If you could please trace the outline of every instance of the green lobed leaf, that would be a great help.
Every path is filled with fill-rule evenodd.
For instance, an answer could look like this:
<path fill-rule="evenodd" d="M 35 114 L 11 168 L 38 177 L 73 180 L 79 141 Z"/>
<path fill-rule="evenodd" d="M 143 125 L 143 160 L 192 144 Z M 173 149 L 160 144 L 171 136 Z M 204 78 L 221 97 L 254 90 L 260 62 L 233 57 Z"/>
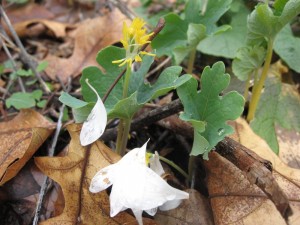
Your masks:
<path fill-rule="evenodd" d="M 233 72 L 237 78 L 243 81 L 247 80 L 248 76 L 252 74 L 253 72 L 259 68 L 260 68 L 263 63 L 265 58 L 266 52 L 265 48 L 258 46 L 250 47 L 252 46 L 248 46 L 246 47 L 240 48 L 237 53 L 237 57 L 233 60 L 232 67 Z"/>
<path fill-rule="evenodd" d="M 189 0 L 186 7 L 185 12 L 185 18 L 188 23 L 191 23 L 202 24 L 206 26 L 207 32 L 207 34 L 211 34 L 215 32 L 216 27 L 215 23 L 219 20 L 224 13 L 229 10 L 232 0 L 218 0 L 208 1 L 207 6 L 205 12 L 203 12 L 199 13 L 200 8 L 202 5 L 199 0 Z"/>
<path fill-rule="evenodd" d="M 300 0 L 289 0 L 285 5 L 280 16 L 279 17 L 278 12 L 274 11 L 266 4 L 259 4 L 252 13 L 248 16 L 248 44 L 260 44 L 265 40 L 269 41 L 274 39 L 277 33 L 288 23 L 296 16 L 300 13 Z M 281 3 L 281 8 L 283 6 Z"/>
<path fill-rule="evenodd" d="M 249 13 L 248 9 L 243 2 L 239 2 L 235 1 L 231 8 L 230 12 L 226 13 L 226 16 L 230 16 L 231 20 L 230 24 L 231 28 L 220 33 L 214 35 L 210 35 L 200 42 L 197 48 L 200 52 L 211 55 L 224 57 L 229 58 L 234 58 L 238 49 L 246 44 L 247 24 L 247 17 Z"/>
<path fill-rule="evenodd" d="M 148 72 L 154 60 L 154 57 L 146 55 L 143 58 L 142 62 L 138 70 L 131 73 L 129 84 L 128 93 L 129 96 L 135 92 L 136 92 L 139 87 L 144 83 L 145 76 Z"/>
<path fill-rule="evenodd" d="M 79 108 L 84 106 L 88 104 L 87 102 L 80 100 L 76 98 L 65 92 L 62 92 L 61 96 L 59 98 L 60 101 L 64 104 L 72 108 Z"/>
<path fill-rule="evenodd" d="M 28 93 L 18 92 L 13 94 L 8 98 L 6 100 L 6 104 L 7 108 L 13 107 L 19 110 L 20 109 L 30 108 L 35 106 L 36 105 L 36 101 L 32 93 Z"/>
<path fill-rule="evenodd" d="M 97 98 L 95 94 L 88 86 L 84 80 L 88 79 L 90 84 L 96 89 L 98 94 L 102 98 L 113 83 L 119 74 L 123 71 L 124 67 L 119 67 L 118 64 L 113 64 L 112 61 L 121 59 L 125 57 L 125 49 L 116 47 L 110 45 L 109 47 L 102 49 L 98 54 L 96 59 L 99 64 L 104 70 L 106 72 L 102 72 L 99 68 L 94 66 L 88 67 L 83 70 L 81 80 L 80 78 L 80 83 L 82 87 L 82 93 L 83 97 L 86 102 L 96 102 Z M 122 99 L 122 91 L 123 79 L 121 79 L 116 85 L 105 102 L 105 106 L 108 113 L 118 101 Z"/>
<path fill-rule="evenodd" d="M 254 132 L 266 140 L 271 149 L 277 154 L 279 153 L 279 147 L 276 135 L 275 128 L 276 125 L 279 125 L 284 128 L 293 130 L 300 131 L 300 97 L 295 87 L 291 85 L 283 83 L 276 77 L 272 77 L 267 80 L 264 91 L 259 102 L 257 110 L 255 114 L 255 118 L 250 124 Z"/>
<path fill-rule="evenodd" d="M 206 36 L 206 28 L 204 25 L 200 24 L 191 24 L 193 23 L 189 24 L 187 32 L 187 40 L 185 44 L 185 46 L 178 47 L 174 49 L 173 54 L 174 54 L 175 64 L 178 65 L 182 62 L 185 57 L 189 54 L 189 52 L 196 48 L 200 41 L 204 39 Z"/>
<path fill-rule="evenodd" d="M 172 56 L 173 51 L 175 59 L 175 64 L 179 64 L 189 53 L 191 50 L 195 49 L 198 44 L 208 35 L 214 35 L 228 30 L 229 26 L 225 26 L 217 27 L 215 23 L 220 19 L 220 18 L 230 7 L 232 0 L 221 0 L 209 1 L 205 10 L 200 13 L 202 6 L 202 2 L 198 0 L 189 0 L 186 5 L 185 12 L 185 19 L 183 20 L 177 15 L 173 13 L 169 14 L 165 17 L 166 23 L 165 27 L 157 36 L 152 42 L 152 47 L 157 50 L 157 55 L 160 56 L 165 55 Z"/>
<path fill-rule="evenodd" d="M 118 102 L 113 109 L 109 112 L 109 117 L 117 117 L 127 119 L 131 119 L 136 112 L 146 103 L 153 99 L 165 94 L 171 90 L 175 89 L 189 80 L 192 77 L 189 75 L 185 75 L 178 77 L 180 75 L 182 68 L 178 66 L 172 66 L 174 67 L 169 67 L 162 72 L 159 77 L 157 81 L 152 85 L 148 83 L 145 84 L 144 81 L 142 83 L 138 83 L 137 90 L 128 97 Z M 142 77 L 146 76 L 144 74 Z"/>
<path fill-rule="evenodd" d="M 229 74 L 225 74 L 225 65 L 221 62 L 217 62 L 211 67 L 206 67 L 203 72 L 201 78 L 201 91 L 197 91 L 198 82 L 193 78 L 178 88 L 177 92 L 184 106 L 184 112 L 181 116 L 181 118 L 192 123 L 194 130 L 194 138 L 195 138 L 191 154 L 196 155 L 203 154 L 203 157 L 207 159 L 209 151 L 220 141 L 227 135 L 233 133 L 233 128 L 225 123 L 227 121 L 236 119 L 243 112 L 244 101 L 243 97 L 235 91 L 227 93 L 223 96 L 220 96 L 221 92 L 228 86 L 230 79 Z M 204 125 L 206 129 L 202 129 Z"/>
<path fill-rule="evenodd" d="M 288 24 L 280 31 L 276 37 L 274 44 L 274 51 L 279 55 L 282 60 L 284 60 L 289 67 L 299 73 L 300 73 L 300 65 L 299 61 L 300 57 L 300 38 L 294 36 L 291 29 L 290 25 Z"/>
<path fill-rule="evenodd" d="M 180 18 L 179 16 L 173 13 L 170 13 L 164 17 L 165 19 L 165 26 L 164 28 L 156 37 L 151 43 L 153 49 L 156 49 L 156 53 L 158 57 L 165 55 L 171 56 L 172 54 L 172 50 L 177 47 L 180 46 L 184 46 L 186 42 L 187 38 L 188 23 Z"/>

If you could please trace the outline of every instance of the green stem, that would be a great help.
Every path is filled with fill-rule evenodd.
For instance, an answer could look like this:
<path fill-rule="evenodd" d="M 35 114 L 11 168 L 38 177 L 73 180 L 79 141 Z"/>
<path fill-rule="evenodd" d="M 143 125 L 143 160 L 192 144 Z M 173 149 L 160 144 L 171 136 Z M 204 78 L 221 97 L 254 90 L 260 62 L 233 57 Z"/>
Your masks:
<path fill-rule="evenodd" d="M 196 53 L 196 48 L 194 49 L 190 52 L 188 64 L 187 71 L 188 74 L 192 74 L 194 66 L 195 59 Z"/>
<path fill-rule="evenodd" d="M 249 90 L 251 77 L 251 72 L 248 76 L 248 78 L 246 82 L 244 93 L 244 96 L 243 94 L 245 101 L 246 102 L 248 98 L 248 94 Z"/>
<path fill-rule="evenodd" d="M 196 156 L 190 155 L 188 165 L 188 178 L 189 182 L 193 183 L 193 179 L 192 181 L 195 172 L 196 158 Z M 192 186 L 191 188 L 193 188 Z"/>
<path fill-rule="evenodd" d="M 116 152 L 122 156 L 125 154 L 128 138 L 129 130 L 130 132 L 131 119 L 120 119 L 120 122 L 118 128 L 118 132 L 116 148 Z M 123 89 L 123 99 L 125 99 L 127 97 L 128 93 L 129 82 L 131 73 L 131 66 L 128 62 L 127 64 L 127 67 L 125 77 Z"/>
<path fill-rule="evenodd" d="M 171 161 L 164 157 L 160 156 L 159 155 L 159 159 L 169 165 L 175 169 L 187 179 L 189 178 L 187 177 L 189 177 L 187 173 L 176 164 L 172 161 Z"/>
<path fill-rule="evenodd" d="M 252 97 L 250 102 L 248 115 L 247 116 L 247 121 L 250 122 L 254 117 L 257 106 L 260 99 L 262 88 L 263 90 L 264 83 L 267 77 L 269 68 L 271 63 L 273 48 L 273 40 L 270 40 L 268 43 L 267 53 L 264 65 L 261 76 L 255 88 L 254 88 Z"/>
<path fill-rule="evenodd" d="M 122 140 L 121 138 L 120 154 L 121 156 L 125 155 L 127 143 L 128 141 L 129 132 L 130 132 L 131 119 L 126 119 L 128 120 L 123 120 L 124 127 L 123 131 Z"/>
<path fill-rule="evenodd" d="M 118 126 L 118 131 L 116 145 L 116 151 L 120 156 L 121 154 L 121 146 L 123 134 L 124 128 L 124 124 L 122 119 L 121 118 Z"/>

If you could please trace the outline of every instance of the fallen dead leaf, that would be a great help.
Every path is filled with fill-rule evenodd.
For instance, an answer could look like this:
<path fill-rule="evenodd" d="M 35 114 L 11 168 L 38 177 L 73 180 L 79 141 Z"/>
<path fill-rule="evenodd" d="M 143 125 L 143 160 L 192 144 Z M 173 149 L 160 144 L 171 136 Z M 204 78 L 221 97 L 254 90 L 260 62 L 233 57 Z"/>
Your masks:
<path fill-rule="evenodd" d="M 50 19 L 54 17 L 55 15 L 44 7 L 43 5 L 38 4 L 31 2 L 30 4 L 26 4 L 16 7 L 8 7 L 7 12 L 8 17 L 9 17 L 12 24 L 14 24 L 23 21 L 34 19 Z"/>
<path fill-rule="evenodd" d="M 66 29 L 75 28 L 75 26 L 70 24 L 62 23 L 50 20 L 42 19 L 31 19 L 33 20 L 28 20 L 19 22 L 14 24 L 14 27 L 19 37 L 30 37 L 37 36 L 43 33 L 47 32 L 49 36 L 52 36 L 58 38 L 62 38 L 66 36 Z"/>
<path fill-rule="evenodd" d="M 295 131 L 291 130 L 287 130 L 280 127 L 276 127 L 277 141 L 278 139 L 279 149 L 280 149 L 279 154 L 280 159 L 289 166 L 293 168 L 300 169 L 300 153 L 299 149 L 300 143 L 300 132 Z"/>
<path fill-rule="evenodd" d="M 48 66 L 45 71 L 48 76 L 52 79 L 55 80 L 58 75 L 62 81 L 66 81 L 69 76 L 75 77 L 79 75 L 84 67 L 93 65 L 98 66 L 96 60 L 96 56 L 98 52 L 103 48 L 114 43 L 115 43 L 121 39 L 122 31 L 122 25 L 125 20 L 125 16 L 118 11 L 119 10 L 115 10 L 105 15 L 92 19 L 88 19 L 83 22 L 79 24 L 78 28 L 69 33 L 70 37 L 74 38 L 75 42 L 74 52 L 70 58 L 60 58 L 53 55 L 49 55 L 43 60 L 48 62 Z"/>
<path fill-rule="evenodd" d="M 21 111 L 15 118 L 10 121 L 0 123 L 0 166 L 0 186 L 15 176 L 32 156 L 35 152 L 42 144 L 48 137 L 52 132 L 54 128 L 54 124 L 45 119 L 43 116 L 31 109 L 27 109 Z"/>
<path fill-rule="evenodd" d="M 238 225 L 240 224 L 255 225 L 259 224 L 270 225 L 276 224 L 277 225 L 286 224 L 285 221 L 274 205 L 256 185 L 250 183 L 244 174 L 230 162 L 215 152 L 211 152 L 209 155 L 209 160 L 205 162 L 207 173 L 207 181 L 213 214 L 215 224 L 234 224 Z"/>
<path fill-rule="evenodd" d="M 86 147 L 80 146 L 79 133 L 82 125 L 74 124 L 67 127 L 72 139 L 69 146 L 69 150 L 67 155 L 63 157 L 39 157 L 35 158 L 36 165 L 47 175 L 61 185 L 65 200 L 65 207 L 62 214 L 40 223 L 42 225 L 59 225 L 76 224 L 78 220 L 83 224 L 137 224 L 135 218 L 126 212 L 122 212 L 112 218 L 109 215 L 109 199 L 107 194 L 105 191 L 95 194 L 89 193 L 89 186 L 92 178 L 96 173 L 100 169 L 118 161 L 120 157 L 101 142 L 98 141 L 91 145 Z M 148 219 L 144 219 L 145 224 L 152 225 L 157 224 L 152 220 Z M 82 175 L 85 170 L 85 176 L 82 179 Z"/>
<path fill-rule="evenodd" d="M 213 225 L 213 222 L 211 208 L 209 204 L 208 199 L 195 190 L 194 189 L 184 190 L 189 193 L 189 199 L 182 202 L 180 206 L 172 210 L 166 211 L 159 211 L 155 216 L 155 220 L 161 224 L 166 225 L 173 225 L 177 224 L 184 225 Z"/>
<path fill-rule="evenodd" d="M 236 131 L 236 135 L 235 139 L 245 146 L 253 151 L 261 157 L 268 160 L 272 163 L 273 167 L 273 173 L 276 180 L 279 185 L 288 197 L 291 207 L 293 211 L 293 215 L 289 217 L 289 224 L 292 225 L 300 224 L 300 170 L 287 166 L 269 147 L 265 141 L 254 133 L 249 126 L 246 121 L 240 118 L 235 122 L 234 126 Z"/>

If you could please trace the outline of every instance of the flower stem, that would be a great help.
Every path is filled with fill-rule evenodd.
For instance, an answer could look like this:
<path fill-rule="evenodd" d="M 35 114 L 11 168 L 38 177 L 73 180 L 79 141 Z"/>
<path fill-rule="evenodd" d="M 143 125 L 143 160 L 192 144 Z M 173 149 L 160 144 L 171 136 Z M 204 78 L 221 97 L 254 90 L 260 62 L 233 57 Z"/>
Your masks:
<path fill-rule="evenodd" d="M 255 83 L 255 87 L 253 91 L 253 95 L 250 102 L 248 115 L 247 116 L 247 121 L 250 122 L 254 117 L 257 106 L 260 99 L 262 88 L 263 90 L 264 83 L 267 77 L 272 57 L 273 47 L 273 40 L 269 40 L 268 44 L 267 53 L 264 65 L 260 79 L 258 80 L 257 85 Z"/>
<path fill-rule="evenodd" d="M 127 144 L 129 131 L 130 131 L 131 119 L 120 119 L 120 122 L 118 128 L 118 132 L 116 148 L 116 152 L 122 156 L 126 153 L 125 152 Z M 125 99 L 127 97 L 128 93 L 129 82 L 131 73 L 131 67 L 130 63 L 127 63 L 127 67 L 125 77 L 123 88 L 123 99 Z"/>
<path fill-rule="evenodd" d="M 192 74 L 194 66 L 195 59 L 196 53 L 196 48 L 194 49 L 190 52 L 188 63 L 187 72 L 188 74 Z"/>
<path fill-rule="evenodd" d="M 122 156 L 125 155 L 127 143 L 130 129 L 131 123 L 131 119 L 125 119 L 127 120 L 123 120 L 123 125 L 124 123 L 123 129 L 123 133 L 121 141 L 120 151 L 120 155 Z"/>
<path fill-rule="evenodd" d="M 188 165 L 188 181 L 189 181 L 191 185 L 191 186 L 189 187 L 194 188 L 194 179 L 193 181 L 195 174 L 196 160 L 196 156 L 192 155 L 190 155 Z"/>
<path fill-rule="evenodd" d="M 164 157 L 160 156 L 159 155 L 159 159 L 169 165 L 175 169 L 187 179 L 188 179 L 188 174 L 176 164 L 172 161 Z"/>
<path fill-rule="evenodd" d="M 248 79 L 247 79 L 245 87 L 244 93 L 243 97 L 244 95 L 245 102 L 245 104 L 248 98 L 248 94 L 250 85 L 251 75 L 251 73 L 248 74 Z"/>

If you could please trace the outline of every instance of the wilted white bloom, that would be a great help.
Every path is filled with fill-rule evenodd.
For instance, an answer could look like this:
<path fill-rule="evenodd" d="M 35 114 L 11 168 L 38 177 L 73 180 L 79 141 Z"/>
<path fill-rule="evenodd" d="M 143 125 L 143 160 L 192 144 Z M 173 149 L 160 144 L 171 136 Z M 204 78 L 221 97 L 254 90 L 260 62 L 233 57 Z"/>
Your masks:
<path fill-rule="evenodd" d="M 94 142 L 101 137 L 105 129 L 107 121 L 107 113 L 104 105 L 96 90 L 89 84 L 88 80 L 86 80 L 86 82 L 96 95 L 97 97 L 97 101 L 87 119 L 83 124 L 80 135 L 80 142 L 82 146 L 85 146 L 90 144 Z"/>
<path fill-rule="evenodd" d="M 121 211 L 128 209 L 126 208 L 131 208 L 139 224 L 142 225 L 142 212 L 146 211 L 149 215 L 154 216 L 158 208 L 162 210 L 167 210 L 175 208 L 179 205 L 182 199 L 188 199 L 189 194 L 185 192 L 172 187 L 156 173 L 151 169 L 147 167 L 146 158 L 146 148 L 147 142 L 140 148 L 135 148 L 128 153 L 118 162 L 102 169 L 93 177 L 89 190 L 94 193 L 104 190 L 113 184 L 110 196 L 110 216 L 113 217 Z M 159 164 L 158 158 L 154 158 L 151 166 Z M 161 171 L 162 168 L 154 171 Z"/>

